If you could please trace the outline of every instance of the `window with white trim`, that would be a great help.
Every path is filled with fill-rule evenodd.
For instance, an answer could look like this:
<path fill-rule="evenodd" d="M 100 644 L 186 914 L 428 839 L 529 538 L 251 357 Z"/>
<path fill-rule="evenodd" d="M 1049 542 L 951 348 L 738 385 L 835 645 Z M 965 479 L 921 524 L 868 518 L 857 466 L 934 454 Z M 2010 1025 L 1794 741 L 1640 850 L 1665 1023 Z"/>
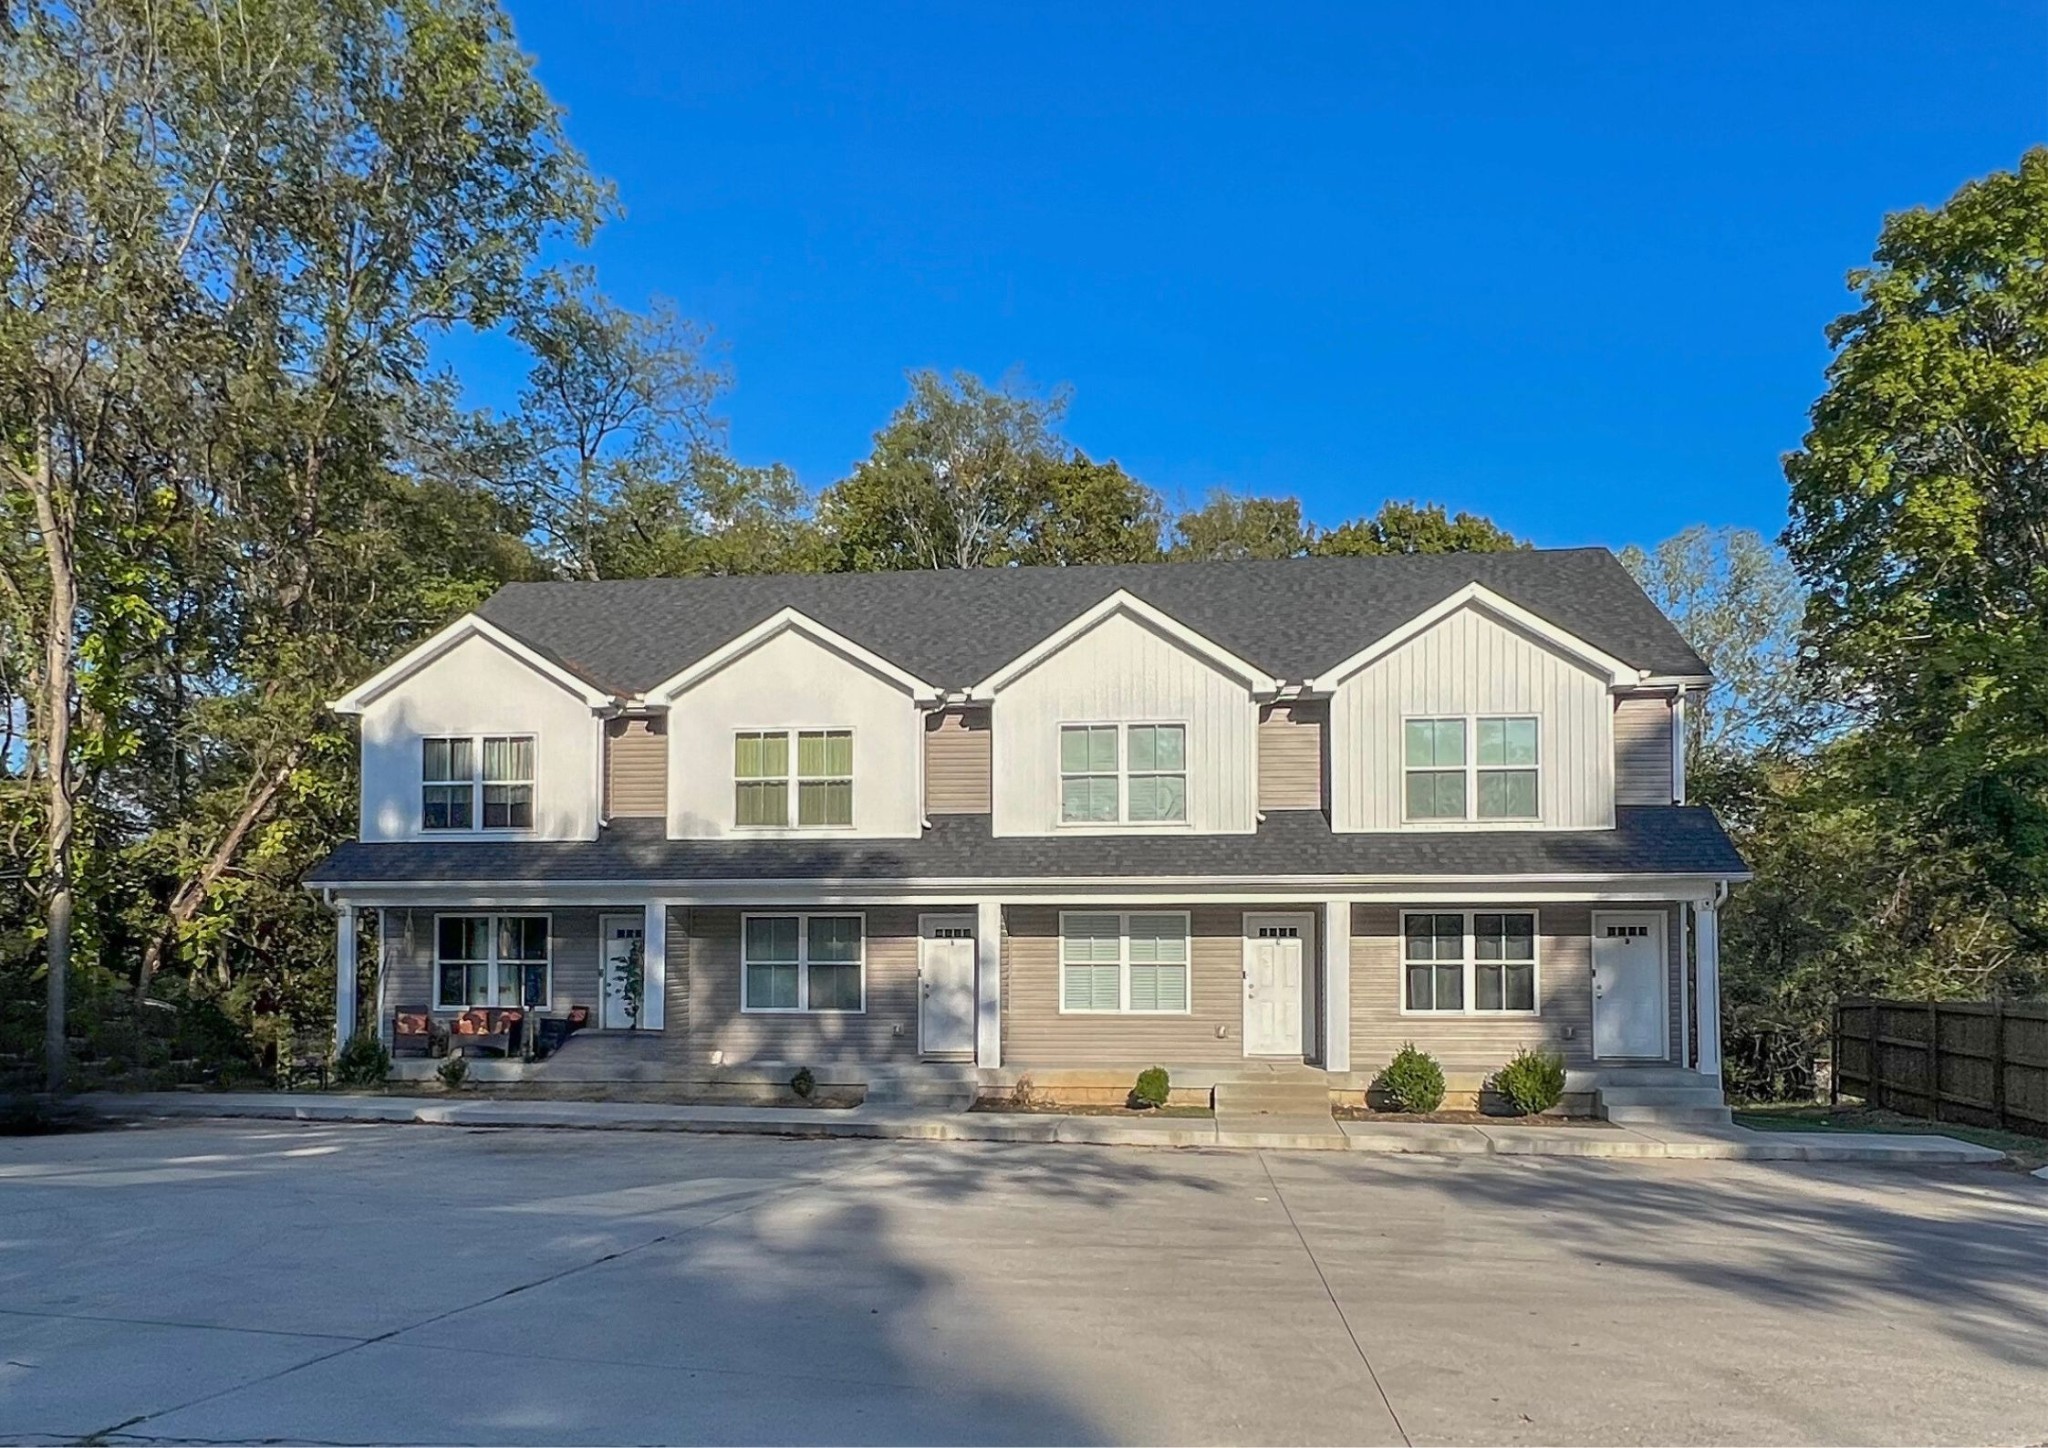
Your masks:
<path fill-rule="evenodd" d="M 1190 923 L 1188 912 L 1075 912 L 1061 912 L 1060 923 L 1061 1009 L 1062 1013 L 1186 1014 L 1191 1010 Z"/>
<path fill-rule="evenodd" d="M 1059 737 L 1062 824 L 1124 823 L 1157 824 L 1185 823 L 1187 818 L 1187 766 L 1186 727 L 1178 723 L 1062 724 Z"/>
<path fill-rule="evenodd" d="M 552 1002 L 550 920 L 546 915 L 449 914 L 437 916 L 433 1007 L 438 1010 L 524 1007 L 528 994 L 524 986 L 529 973 L 535 977 L 534 997 L 544 1004 Z"/>
<path fill-rule="evenodd" d="M 1539 719 L 1526 714 L 1410 718 L 1403 721 L 1404 817 L 1411 821 L 1487 819 L 1531 822 L 1539 818 Z"/>
<path fill-rule="evenodd" d="M 740 731 L 734 735 L 735 823 L 742 827 L 847 827 L 853 824 L 853 736 L 851 730 Z"/>
<path fill-rule="evenodd" d="M 742 917 L 742 1010 L 749 1013 L 859 1013 L 864 1011 L 864 917 L 858 914 L 749 914 Z"/>
<path fill-rule="evenodd" d="M 481 800 L 481 828 L 488 830 L 531 830 L 534 825 L 536 741 L 533 735 L 423 737 L 422 741 L 422 829 L 427 830 L 469 830 L 477 827 L 479 796 Z"/>
<path fill-rule="evenodd" d="M 1538 1014 L 1537 920 L 1534 912 L 1456 911 L 1416 911 L 1402 915 L 1402 1009 L 1410 1013 L 1487 1014 Z"/>

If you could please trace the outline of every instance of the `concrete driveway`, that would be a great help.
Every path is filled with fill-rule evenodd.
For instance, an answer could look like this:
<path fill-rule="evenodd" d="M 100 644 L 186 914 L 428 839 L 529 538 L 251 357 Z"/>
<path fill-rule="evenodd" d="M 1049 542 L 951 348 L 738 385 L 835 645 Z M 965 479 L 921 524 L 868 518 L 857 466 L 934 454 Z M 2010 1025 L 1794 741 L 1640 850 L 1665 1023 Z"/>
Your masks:
<path fill-rule="evenodd" d="M 2048 1185 L 2002 1171 L 1495 1158 L 1433 1159 L 371 1126 L 203 1124 L 0 1141 L 0 1437 L 450 1442 L 1064 1442 L 2039 1442 L 2048 1438 Z"/>

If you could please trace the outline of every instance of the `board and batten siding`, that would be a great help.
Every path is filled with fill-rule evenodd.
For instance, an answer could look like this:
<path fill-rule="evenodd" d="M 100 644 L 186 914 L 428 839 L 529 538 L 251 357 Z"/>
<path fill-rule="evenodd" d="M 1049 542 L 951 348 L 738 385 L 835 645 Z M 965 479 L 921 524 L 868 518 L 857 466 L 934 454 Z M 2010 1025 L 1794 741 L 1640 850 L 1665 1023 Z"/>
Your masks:
<path fill-rule="evenodd" d="M 529 831 L 489 831 L 486 836 L 560 840 L 596 839 L 598 824 L 596 789 L 600 723 L 586 703 L 491 639 L 477 634 L 465 639 L 368 703 L 361 716 L 360 837 L 370 841 L 461 838 L 477 832 L 425 831 L 422 826 L 423 738 L 451 736 L 530 735 L 535 737 L 534 828 Z"/>
<path fill-rule="evenodd" d="M 1434 1056 L 1446 1071 L 1463 1075 L 1494 1072 L 1524 1047 L 1557 1052 L 1573 1067 L 1593 1067 L 1591 951 L 1591 916 L 1595 910 L 1654 910 L 1666 916 L 1667 1009 L 1671 1059 L 1677 1058 L 1681 1036 L 1681 917 L 1678 905 L 1600 905 L 1575 902 L 1517 906 L 1486 906 L 1487 910 L 1532 911 L 1538 915 L 1538 1016 L 1402 1013 L 1401 917 L 1410 906 L 1355 905 L 1352 915 L 1352 1069 L 1359 1073 L 1376 1073 L 1409 1041 Z M 1452 905 L 1412 907 L 1452 911 Z"/>
<path fill-rule="evenodd" d="M 926 715 L 924 744 L 925 752 L 926 808 L 929 814 L 987 814 L 991 808 L 991 716 L 987 708 L 946 708 Z"/>
<path fill-rule="evenodd" d="M 605 815 L 609 818 L 664 817 L 667 812 L 666 794 L 668 763 L 665 719 L 648 716 L 626 716 L 606 721 Z"/>
<path fill-rule="evenodd" d="M 797 841 L 806 838 L 915 838 L 921 833 L 923 816 L 919 779 L 924 744 L 922 714 L 905 689 L 799 629 L 785 629 L 686 689 L 671 702 L 668 722 L 669 836 L 678 839 L 772 836 Z M 827 829 L 742 829 L 737 826 L 734 782 L 735 732 L 760 729 L 850 729 L 854 735 L 853 826 Z"/>
<path fill-rule="evenodd" d="M 692 1065 L 706 1065 L 713 1051 L 723 1052 L 723 1065 L 773 1063 L 794 1066 L 852 1062 L 879 1063 L 915 1061 L 918 1056 L 918 908 L 897 906 L 814 910 L 809 913 L 862 914 L 866 951 L 865 1011 L 861 1013 L 746 1013 L 742 1010 L 740 942 L 742 916 L 751 913 L 792 913 L 786 908 L 697 908 L 679 912 L 687 944 L 687 1025 L 675 1039 Z"/>
<path fill-rule="evenodd" d="M 1226 1065 L 1243 1063 L 1243 908 L 1233 906 L 1143 907 L 1149 909 L 1187 909 L 1191 916 L 1189 1015 L 1061 1014 L 1060 1008 L 1059 908 L 1047 906 L 1011 906 L 1002 954 L 1003 1056 L 1004 1065 L 1025 1068 L 1115 1066 L 1139 1069 L 1152 1065 Z"/>
<path fill-rule="evenodd" d="M 1199 833 L 1251 833 L 1257 825 L 1257 708 L 1247 687 L 1128 613 L 1113 613 L 1003 688 L 994 705 L 992 832 L 997 835 L 1047 835 L 1077 830 L 1060 824 L 1059 730 L 1064 723 L 1181 723 L 1187 727 L 1188 829 Z"/>
<path fill-rule="evenodd" d="M 1533 715 L 1539 718 L 1539 826 L 1547 828 L 1612 828 L 1613 713 L 1604 679 L 1562 653 L 1476 606 L 1464 607 L 1338 684 L 1330 701 L 1329 745 L 1332 827 L 1335 831 L 1440 830 L 1461 826 L 1436 819 L 1411 824 L 1404 819 L 1404 719 L 1416 716 Z M 1499 822 L 1475 821 L 1469 827 L 1500 828 Z"/>
<path fill-rule="evenodd" d="M 1268 705 L 1260 710 L 1258 734 L 1258 805 L 1261 810 L 1314 810 L 1323 808 L 1323 746 L 1327 711 L 1322 701 L 1301 701 Z"/>
<path fill-rule="evenodd" d="M 1661 696 L 1623 696 L 1616 699 L 1614 707 L 1615 794 L 1618 805 L 1667 805 L 1673 803 L 1672 752 L 1673 711 L 1668 699 Z"/>

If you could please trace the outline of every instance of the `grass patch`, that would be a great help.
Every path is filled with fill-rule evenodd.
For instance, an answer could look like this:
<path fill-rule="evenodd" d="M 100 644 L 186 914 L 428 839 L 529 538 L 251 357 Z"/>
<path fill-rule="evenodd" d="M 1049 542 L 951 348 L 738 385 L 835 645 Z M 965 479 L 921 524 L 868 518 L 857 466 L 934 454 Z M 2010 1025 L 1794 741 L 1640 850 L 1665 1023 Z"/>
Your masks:
<path fill-rule="evenodd" d="M 1856 1105 L 1830 1107 L 1824 1104 L 1772 1103 L 1741 1106 L 1733 1111 L 1735 1124 L 1757 1130 L 1922 1135 L 1940 1135 L 2006 1152 L 2024 1171 L 2048 1165 L 2048 1137 L 1942 1122 Z"/>

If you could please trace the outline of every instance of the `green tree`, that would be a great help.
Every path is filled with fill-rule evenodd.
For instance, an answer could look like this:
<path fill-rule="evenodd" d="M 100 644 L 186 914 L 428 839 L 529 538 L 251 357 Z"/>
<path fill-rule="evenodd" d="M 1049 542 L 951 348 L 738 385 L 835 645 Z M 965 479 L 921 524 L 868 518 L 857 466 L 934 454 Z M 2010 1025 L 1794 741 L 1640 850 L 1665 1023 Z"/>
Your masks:
<path fill-rule="evenodd" d="M 89 942 L 104 959 L 135 945 L 143 984 L 166 948 L 199 945 L 229 893 L 330 826 L 353 767 L 345 735 L 322 713 L 321 700 L 483 583 L 440 565 L 408 566 L 420 511 L 456 496 L 412 475 L 408 448 L 421 414 L 448 413 L 425 370 L 428 338 L 448 326 L 496 327 L 530 306 L 539 247 L 552 235 L 584 236 L 604 204 L 495 5 L 483 0 L 250 0 L 229 12 L 205 3 L 57 5 L 15 0 L 4 14 L 9 47 L 0 59 L 0 221 L 10 262 L 0 320 L 0 450 L 17 660 L 31 660 L 26 763 L 47 947 L 47 1055 L 52 1080 L 61 1074 L 79 843 L 89 844 L 97 902 Z M 451 426 L 438 444 L 443 455 L 476 442 Z M 495 541 L 471 551 L 504 560 Z"/>
<path fill-rule="evenodd" d="M 518 413 L 531 447 L 530 469 L 534 511 L 544 550 L 571 577 L 596 578 L 603 574 L 596 556 L 600 523 L 632 491 L 628 515 L 643 514 L 657 502 L 650 493 L 666 490 L 687 508 L 692 477 L 723 431 L 712 414 L 715 400 L 729 383 L 725 371 L 708 360 L 709 335 L 660 299 L 644 317 L 625 310 L 600 293 L 588 269 L 571 268 L 558 277 L 545 306 L 530 310 L 512 330 L 534 358 Z"/>
<path fill-rule="evenodd" d="M 598 577 L 617 578 L 827 571 L 837 559 L 834 548 L 809 515 L 812 501 L 786 466 L 747 467 L 707 447 L 693 454 L 681 479 L 647 478 L 627 482 L 598 513 L 590 540 L 590 562 Z"/>
<path fill-rule="evenodd" d="M 1319 556 L 1357 556 L 1395 554 L 1503 551 L 1530 546 L 1484 517 L 1461 511 L 1451 517 L 1442 504 L 1405 502 L 1389 499 L 1375 516 L 1353 521 L 1315 537 L 1309 550 Z"/>
<path fill-rule="evenodd" d="M 1825 712 L 1800 666 L 1800 634 L 1805 598 L 1798 576 L 1786 559 L 1755 530 L 1693 525 L 1647 551 L 1633 544 L 1621 550 L 1621 561 L 1706 662 L 1717 680 L 1711 695 L 1693 700 L 1687 714 L 1689 767 L 1697 781 L 1717 764 L 1763 752 L 1805 748 L 1827 729 Z"/>
<path fill-rule="evenodd" d="M 1313 526 L 1304 520 L 1299 499 L 1242 496 L 1221 490 L 1212 492 L 1201 508 L 1182 513 L 1175 521 L 1170 557 L 1187 561 L 1220 561 L 1298 557 L 1306 553 L 1316 537 Z"/>
<path fill-rule="evenodd" d="M 1835 355 L 1803 445 L 1785 460 L 1793 508 L 1785 546 L 1811 589 L 1807 618 L 1815 675 L 1853 704 L 1870 732 L 1864 787 L 1907 820 L 1906 848 L 1943 850 L 1971 866 L 1956 887 L 2021 931 L 2036 951 L 2048 946 L 2048 150 L 2034 149 L 2016 168 L 1967 185 L 1939 209 L 1900 212 L 1885 219 L 1872 265 L 1850 273 L 1859 304 L 1828 330 Z"/>
<path fill-rule="evenodd" d="M 840 550 L 839 566 L 849 570 L 976 567 L 1032 562 L 1069 563 L 1133 561 L 1157 556 L 1157 498 L 1114 463 L 1095 464 L 1064 442 L 1059 431 L 1068 401 L 1064 390 L 1042 397 L 1012 383 L 992 388 L 971 374 L 922 371 L 910 374 L 911 395 L 876 436 L 872 453 L 819 499 L 818 517 Z"/>

